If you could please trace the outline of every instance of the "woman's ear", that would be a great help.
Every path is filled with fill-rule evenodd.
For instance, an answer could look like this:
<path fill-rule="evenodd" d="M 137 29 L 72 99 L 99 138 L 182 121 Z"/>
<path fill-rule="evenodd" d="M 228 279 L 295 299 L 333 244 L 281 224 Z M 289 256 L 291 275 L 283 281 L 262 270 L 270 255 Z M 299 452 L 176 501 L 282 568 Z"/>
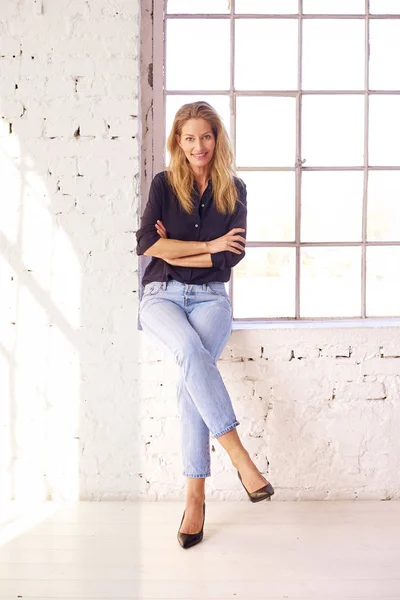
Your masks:
<path fill-rule="evenodd" d="M 175 138 L 179 146 L 181 147 L 180 137 L 177 133 L 175 136 Z"/>

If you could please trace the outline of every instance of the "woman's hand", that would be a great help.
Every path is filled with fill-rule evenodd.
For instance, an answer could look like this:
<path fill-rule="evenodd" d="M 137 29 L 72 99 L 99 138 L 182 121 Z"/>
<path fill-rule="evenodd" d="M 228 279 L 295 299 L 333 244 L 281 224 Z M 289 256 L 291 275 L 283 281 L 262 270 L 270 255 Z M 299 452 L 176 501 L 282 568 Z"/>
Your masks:
<path fill-rule="evenodd" d="M 223 236 L 212 241 L 206 242 L 207 248 L 209 253 L 212 254 L 223 251 L 229 251 L 236 254 L 241 254 L 244 250 L 246 242 L 245 238 L 239 235 L 240 232 L 244 232 L 245 230 L 241 228 L 234 228 Z"/>
<path fill-rule="evenodd" d="M 166 230 L 161 220 L 157 220 L 157 221 L 155 225 L 157 232 L 160 237 L 164 239 L 167 239 L 168 237 Z"/>

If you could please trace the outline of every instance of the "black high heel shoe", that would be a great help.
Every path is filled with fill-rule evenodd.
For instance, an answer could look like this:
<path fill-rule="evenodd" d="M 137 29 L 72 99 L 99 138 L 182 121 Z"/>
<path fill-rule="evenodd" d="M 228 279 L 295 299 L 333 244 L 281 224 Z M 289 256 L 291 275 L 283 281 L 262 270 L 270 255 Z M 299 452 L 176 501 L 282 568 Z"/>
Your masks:
<path fill-rule="evenodd" d="M 274 490 L 271 484 L 269 483 L 260 489 L 250 493 L 244 485 L 240 475 L 239 471 L 237 471 L 238 476 L 251 502 L 257 502 L 270 499 L 273 494 L 274 494 Z"/>
<path fill-rule="evenodd" d="M 203 537 L 203 533 L 205 517 L 205 502 L 203 505 L 203 522 L 202 527 L 199 533 L 193 534 L 187 534 L 179 532 L 183 522 L 185 514 L 185 511 L 184 511 L 181 523 L 178 532 L 177 537 L 178 541 L 182 548 L 187 549 L 197 544 L 202 541 Z"/>

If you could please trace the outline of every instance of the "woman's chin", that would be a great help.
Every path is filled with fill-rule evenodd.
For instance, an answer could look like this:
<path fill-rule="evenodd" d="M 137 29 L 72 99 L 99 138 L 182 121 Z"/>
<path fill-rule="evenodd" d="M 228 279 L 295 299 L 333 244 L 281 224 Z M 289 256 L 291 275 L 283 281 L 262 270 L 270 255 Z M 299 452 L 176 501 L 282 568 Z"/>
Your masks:
<path fill-rule="evenodd" d="M 211 162 L 211 159 L 207 157 L 207 159 L 197 160 L 190 160 L 189 163 L 190 164 L 192 168 L 203 168 L 209 166 Z"/>

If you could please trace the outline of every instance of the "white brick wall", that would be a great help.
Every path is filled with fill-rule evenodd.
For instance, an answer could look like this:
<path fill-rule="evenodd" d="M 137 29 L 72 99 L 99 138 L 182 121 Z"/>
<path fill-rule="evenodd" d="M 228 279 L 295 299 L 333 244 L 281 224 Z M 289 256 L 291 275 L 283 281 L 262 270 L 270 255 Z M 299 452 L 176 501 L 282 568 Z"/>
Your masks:
<path fill-rule="evenodd" d="M 80 498 L 85 499 L 183 498 L 184 480 L 181 471 L 179 423 L 175 397 L 176 366 L 137 329 L 137 262 L 134 253 L 138 203 L 138 2 L 123 0 L 36 2 L 3 0 L 0 55 L 1 124 L 0 283 L 0 380 L 1 406 L 0 499 Z M 276 499 L 399 498 L 400 446 L 400 347 L 397 329 L 341 329 L 284 329 L 234 332 L 219 364 L 241 424 L 238 430 L 260 469 L 268 474 L 277 491 Z M 208 492 L 214 499 L 245 499 L 241 485 L 217 441 L 213 441 L 213 477 L 207 481 Z"/>

